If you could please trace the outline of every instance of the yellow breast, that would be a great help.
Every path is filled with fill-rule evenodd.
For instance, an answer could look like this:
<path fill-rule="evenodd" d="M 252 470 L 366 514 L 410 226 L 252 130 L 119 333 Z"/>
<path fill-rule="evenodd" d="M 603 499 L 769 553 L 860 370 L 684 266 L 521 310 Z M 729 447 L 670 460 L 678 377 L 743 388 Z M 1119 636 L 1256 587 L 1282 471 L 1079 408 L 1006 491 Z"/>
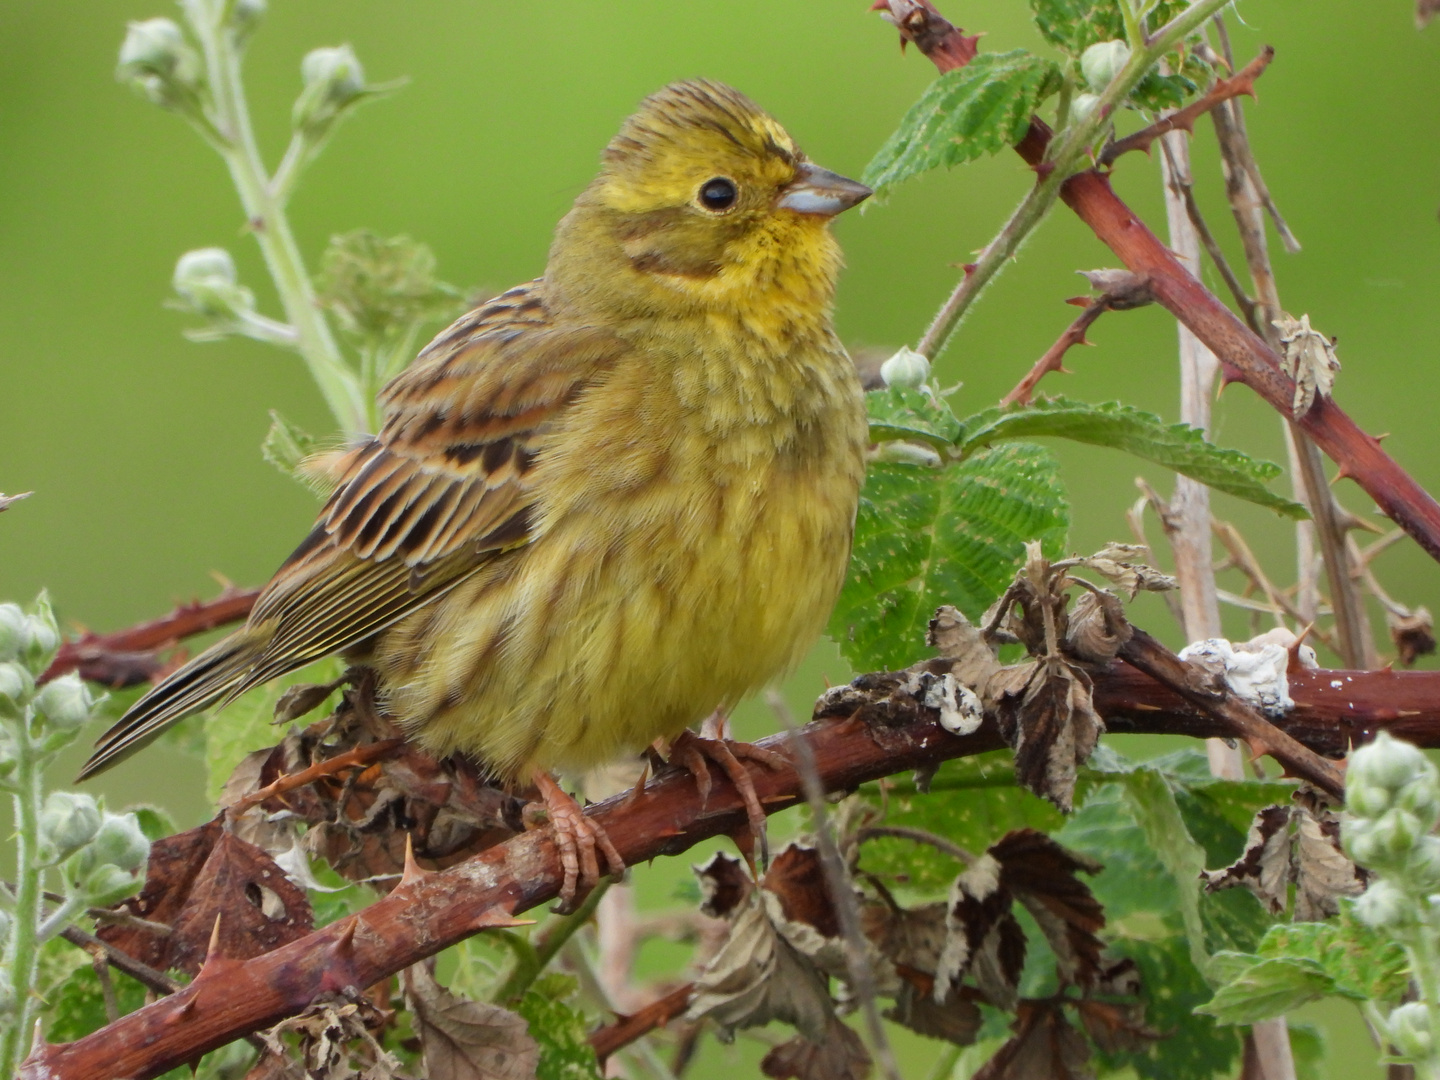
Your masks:
<path fill-rule="evenodd" d="M 860 391 L 850 361 L 826 329 L 776 353 L 772 333 L 715 316 L 705 326 L 667 327 L 650 334 L 606 382 L 573 407 L 534 467 L 541 511 L 532 540 L 390 631 L 377 643 L 376 658 L 391 707 L 432 751 L 472 753 L 504 777 L 532 768 L 585 769 L 679 731 L 719 706 L 727 707 L 795 664 L 819 635 L 843 580 L 863 466 L 865 427 Z"/>

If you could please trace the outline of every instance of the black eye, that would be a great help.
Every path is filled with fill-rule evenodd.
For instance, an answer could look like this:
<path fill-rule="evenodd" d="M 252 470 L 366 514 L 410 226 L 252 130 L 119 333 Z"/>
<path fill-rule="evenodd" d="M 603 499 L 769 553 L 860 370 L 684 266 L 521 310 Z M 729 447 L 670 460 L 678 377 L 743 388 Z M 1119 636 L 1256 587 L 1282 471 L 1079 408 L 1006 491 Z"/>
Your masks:
<path fill-rule="evenodd" d="M 727 209 L 734 203 L 737 197 L 737 190 L 735 184 L 727 178 L 717 177 L 706 182 L 700 190 L 699 199 L 702 206 L 709 210 L 720 211 Z"/>

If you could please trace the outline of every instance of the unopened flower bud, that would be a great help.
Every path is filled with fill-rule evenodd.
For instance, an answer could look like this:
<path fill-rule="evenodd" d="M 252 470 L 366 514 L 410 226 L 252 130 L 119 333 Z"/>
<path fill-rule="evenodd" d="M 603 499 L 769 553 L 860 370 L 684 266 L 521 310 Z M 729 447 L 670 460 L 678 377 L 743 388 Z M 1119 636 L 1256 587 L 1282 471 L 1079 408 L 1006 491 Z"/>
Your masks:
<path fill-rule="evenodd" d="M 1436 769 L 1418 748 L 1406 742 L 1394 738 L 1388 732 L 1380 731 L 1372 743 L 1358 749 L 1351 755 L 1347 770 L 1347 789 L 1352 783 L 1380 787 L 1396 792 L 1417 779 L 1426 778 L 1435 783 Z"/>
<path fill-rule="evenodd" d="M 1377 818 L 1387 811 L 1394 803 L 1393 792 L 1386 788 L 1375 785 L 1356 783 L 1351 779 L 1346 786 L 1346 808 L 1353 816 L 1361 818 Z"/>
<path fill-rule="evenodd" d="M 1440 819 L 1440 779 L 1433 768 L 1415 777 L 1412 781 L 1400 789 L 1396 796 L 1396 806 L 1415 815 L 1421 821 L 1425 831 L 1432 829 Z"/>
<path fill-rule="evenodd" d="M 53 657 L 61 642 L 61 635 L 47 596 L 43 591 L 36 601 L 33 613 L 26 620 L 25 629 L 24 656 L 32 671 L 43 671 Z"/>
<path fill-rule="evenodd" d="M 144 865 L 150 853 L 150 842 L 141 829 L 134 813 L 118 815 L 107 813 L 91 845 L 97 863 L 106 863 L 116 866 L 125 871 L 133 871 Z"/>
<path fill-rule="evenodd" d="M 267 0 L 232 0 L 229 15 L 230 28 L 236 39 L 237 43 L 242 44 L 252 35 L 267 12 L 268 7 Z"/>
<path fill-rule="evenodd" d="M 1403 890 L 1389 880 L 1376 878 L 1355 902 L 1355 915 L 1365 924 L 1378 930 L 1392 929 L 1402 925 L 1411 917 L 1412 905 Z"/>
<path fill-rule="evenodd" d="M 1391 1012 L 1386 1025 L 1390 1039 L 1398 1050 L 1405 1056 L 1418 1061 L 1428 1060 L 1434 1051 L 1434 1042 L 1431 1029 L 1429 1008 L 1424 1002 L 1410 1002 L 1398 1006 Z"/>
<path fill-rule="evenodd" d="M 13 660 L 21 654 L 26 640 L 26 617 L 18 605 L 11 603 L 0 604 L 0 661 Z"/>
<path fill-rule="evenodd" d="M 0 713 L 13 716 L 18 714 L 25 701 L 29 698 L 34 689 L 33 678 L 23 665 L 12 662 L 0 662 Z"/>
<path fill-rule="evenodd" d="M 1085 92 L 1076 95 L 1071 104 L 1071 117 L 1075 123 L 1081 123 L 1087 120 L 1093 112 L 1100 99 L 1099 95 L 1092 93 Z"/>
<path fill-rule="evenodd" d="M 254 308 L 253 293 L 238 283 L 235 265 L 229 253 L 223 248 L 203 248 L 184 253 L 177 262 L 171 284 L 187 309 L 213 319 L 233 318 Z"/>
<path fill-rule="evenodd" d="M 303 58 L 301 66 L 303 89 L 293 108 L 292 121 L 295 128 L 315 139 L 320 138 L 345 109 L 363 97 L 367 91 L 363 69 L 349 44 L 336 47 L 315 48 Z"/>
<path fill-rule="evenodd" d="M 78 673 L 71 672 L 46 684 L 35 697 L 35 706 L 54 727 L 68 731 L 79 729 L 88 719 L 95 702 Z"/>
<path fill-rule="evenodd" d="M 110 906 L 137 892 L 142 883 L 140 878 L 123 870 L 115 865 L 106 863 L 97 867 L 84 877 L 78 886 L 92 906 Z"/>
<path fill-rule="evenodd" d="M 921 444 L 898 440 L 888 440 L 879 444 L 874 460 L 930 467 L 938 467 L 941 463 L 940 455 L 932 448 Z"/>
<path fill-rule="evenodd" d="M 931 366 L 929 360 L 923 355 L 907 347 L 902 347 L 882 364 L 879 370 L 880 375 L 887 386 L 918 388 L 924 385 L 930 374 Z"/>
<path fill-rule="evenodd" d="M 1098 94 L 1105 90 L 1129 61 L 1131 53 L 1129 45 L 1124 40 L 1112 40 L 1091 45 L 1083 53 L 1080 60 L 1081 72 L 1089 89 Z"/>
<path fill-rule="evenodd" d="M 59 862 L 89 843 L 96 837 L 102 826 L 101 812 L 94 798 L 89 795 L 58 791 L 48 795 L 40 816 L 40 862 L 47 864 Z"/>
<path fill-rule="evenodd" d="M 1440 891 L 1440 837 L 1428 835 L 1421 838 L 1413 850 L 1406 864 L 1406 876 L 1415 888 L 1428 894 Z"/>
<path fill-rule="evenodd" d="M 174 21 L 167 18 L 154 18 L 139 22 L 131 22 L 120 51 L 116 73 L 119 80 L 135 86 L 153 102 L 164 107 L 176 108 L 192 104 L 199 86 L 200 66 L 199 57 L 187 42 L 181 29 Z"/>

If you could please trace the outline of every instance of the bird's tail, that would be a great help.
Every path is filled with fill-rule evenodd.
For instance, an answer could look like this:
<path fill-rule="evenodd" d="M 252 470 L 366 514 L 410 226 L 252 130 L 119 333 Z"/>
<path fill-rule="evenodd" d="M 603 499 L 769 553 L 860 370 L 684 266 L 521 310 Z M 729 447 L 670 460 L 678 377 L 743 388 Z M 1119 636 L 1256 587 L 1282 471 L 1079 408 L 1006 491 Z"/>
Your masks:
<path fill-rule="evenodd" d="M 77 778 L 83 780 L 108 768 L 142 747 L 171 725 L 225 697 L 252 669 L 262 654 L 270 634 L 248 627 L 231 635 L 198 655 L 169 676 L 134 703 L 102 737 Z"/>

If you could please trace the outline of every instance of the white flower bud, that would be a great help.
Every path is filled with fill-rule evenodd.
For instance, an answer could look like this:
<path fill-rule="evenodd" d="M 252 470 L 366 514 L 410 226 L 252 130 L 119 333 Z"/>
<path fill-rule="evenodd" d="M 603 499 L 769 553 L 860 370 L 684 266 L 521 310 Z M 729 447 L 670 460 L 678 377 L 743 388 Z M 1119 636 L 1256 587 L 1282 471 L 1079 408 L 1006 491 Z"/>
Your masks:
<path fill-rule="evenodd" d="M 268 6 L 267 0 L 232 0 L 229 16 L 230 27 L 238 43 L 242 44 L 252 35 L 267 12 Z"/>
<path fill-rule="evenodd" d="M 1072 102 L 1070 113 L 1072 121 L 1076 123 L 1081 123 L 1087 120 L 1093 112 L 1100 99 L 1099 95 L 1087 92 L 1076 95 Z"/>
<path fill-rule="evenodd" d="M 21 654 L 26 640 L 26 617 L 18 605 L 11 603 L 0 604 L 0 661 L 13 660 Z"/>
<path fill-rule="evenodd" d="M 1129 45 L 1124 40 L 1112 40 L 1091 45 L 1082 54 L 1080 64 L 1082 74 L 1089 89 L 1098 94 L 1105 90 L 1129 61 L 1131 53 Z"/>
<path fill-rule="evenodd" d="M 1418 748 L 1406 742 L 1394 738 L 1388 732 L 1380 731 L 1372 743 L 1358 749 L 1351 755 L 1347 770 L 1347 785 L 1356 784 L 1381 787 L 1396 792 L 1415 780 L 1426 777 L 1434 784 L 1436 775 L 1435 768 Z"/>
<path fill-rule="evenodd" d="M 110 906 L 138 891 L 142 883 L 140 878 L 112 864 L 107 863 L 99 866 L 85 876 L 78 886 L 92 906 Z"/>
<path fill-rule="evenodd" d="M 320 138 L 345 109 L 363 97 L 367 92 L 363 69 L 352 48 L 348 45 L 316 48 L 302 59 L 301 72 L 304 87 L 292 110 L 292 126 L 315 139 Z"/>
<path fill-rule="evenodd" d="M 1386 1024 L 1391 1041 L 1403 1055 L 1417 1061 L 1429 1060 L 1434 1050 L 1434 1042 L 1431 1030 L 1429 1007 L 1423 1002 L 1410 1002 L 1396 1007 L 1391 1013 Z"/>
<path fill-rule="evenodd" d="M 1421 838 L 1411 853 L 1405 869 L 1406 876 L 1413 886 L 1426 893 L 1440 892 L 1440 837 L 1427 835 Z"/>
<path fill-rule="evenodd" d="M 1375 879 L 1355 903 L 1355 915 L 1365 924 L 1378 930 L 1393 929 L 1406 923 L 1412 916 L 1412 905 L 1403 890 L 1387 879 Z"/>
<path fill-rule="evenodd" d="M 114 865 L 125 871 L 134 871 L 145 864 L 150 850 L 150 842 L 141 829 L 134 813 L 116 815 L 107 813 L 90 846 L 96 862 Z"/>
<path fill-rule="evenodd" d="M 235 265 L 229 253 L 223 248 L 203 248 L 184 253 L 177 262 L 172 280 L 172 284 L 184 307 L 212 319 L 225 319 L 241 317 L 254 309 L 254 298 L 250 290 L 238 284 Z"/>
<path fill-rule="evenodd" d="M 1429 832 L 1440 819 L 1440 779 L 1433 768 L 1423 771 L 1397 793 L 1396 806 L 1413 814 L 1421 821 L 1424 831 Z"/>
<path fill-rule="evenodd" d="M 139 22 L 131 22 L 119 54 L 116 76 L 120 81 L 131 83 L 157 105 L 174 108 L 193 103 L 200 80 L 200 58 L 187 42 L 181 29 L 174 21 L 167 18 L 155 18 Z"/>
<path fill-rule="evenodd" d="M 48 795 L 40 816 L 40 862 L 47 864 L 56 863 L 82 848 L 96 837 L 102 826 L 101 812 L 94 798 L 89 795 L 58 791 Z"/>
<path fill-rule="evenodd" d="M 68 731 L 79 729 L 88 719 L 95 702 L 78 673 L 72 672 L 45 685 L 35 697 L 35 706 L 55 728 Z"/>
<path fill-rule="evenodd" d="M 27 668 L 16 662 L 0 662 L 0 713 L 12 716 L 18 715 L 20 709 L 34 691 L 33 678 Z"/>
<path fill-rule="evenodd" d="M 61 635 L 47 595 L 43 590 L 35 603 L 33 612 L 25 621 L 23 652 L 27 663 L 33 672 L 38 673 L 48 666 L 61 641 Z"/>
<path fill-rule="evenodd" d="M 1360 818 L 1377 818 L 1387 811 L 1394 803 L 1393 792 L 1384 787 L 1356 783 L 1349 777 L 1346 788 L 1346 808 L 1354 816 Z"/>
<path fill-rule="evenodd" d="M 925 356 L 907 347 L 902 347 L 882 364 L 879 370 L 880 376 L 887 386 L 898 386 L 912 388 L 918 388 L 924 385 L 930 375 L 931 365 Z"/>

